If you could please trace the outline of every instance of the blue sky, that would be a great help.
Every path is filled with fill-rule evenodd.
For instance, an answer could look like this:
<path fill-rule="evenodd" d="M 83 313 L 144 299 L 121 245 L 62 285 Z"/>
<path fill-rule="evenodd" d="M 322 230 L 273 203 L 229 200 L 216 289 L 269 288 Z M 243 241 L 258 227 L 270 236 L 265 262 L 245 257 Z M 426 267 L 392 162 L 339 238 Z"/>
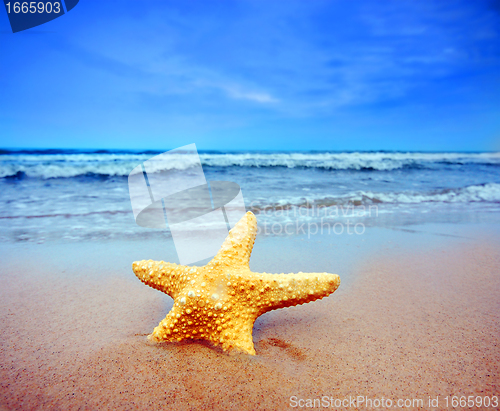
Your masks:
<path fill-rule="evenodd" d="M 196 142 L 198 149 L 239 150 L 500 150 L 500 2 L 491 1 L 386 1 L 372 0 L 312 1 L 274 0 L 228 1 L 83 0 L 67 14 L 41 26 L 11 34 L 6 12 L 0 11 L 0 147 L 165 149 Z"/>

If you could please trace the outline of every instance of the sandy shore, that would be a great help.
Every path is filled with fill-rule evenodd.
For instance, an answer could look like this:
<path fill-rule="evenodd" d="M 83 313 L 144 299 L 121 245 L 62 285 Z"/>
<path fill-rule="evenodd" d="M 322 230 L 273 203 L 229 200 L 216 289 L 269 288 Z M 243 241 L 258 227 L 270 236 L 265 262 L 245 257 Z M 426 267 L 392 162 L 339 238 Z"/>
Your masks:
<path fill-rule="evenodd" d="M 298 400 L 316 399 L 316 409 L 323 396 L 331 402 L 361 396 L 373 400 L 422 400 L 424 409 L 444 409 L 451 408 L 451 396 L 491 396 L 500 394 L 500 242 L 495 230 L 470 229 L 466 236 L 458 225 L 440 234 L 436 227 L 414 232 L 373 230 L 358 238 L 258 238 L 252 258 L 252 269 L 274 271 L 327 271 L 340 274 L 343 281 L 340 289 L 329 298 L 302 306 L 267 313 L 258 319 L 254 328 L 256 358 L 241 354 L 229 355 L 203 342 L 148 344 L 145 337 L 169 310 L 173 300 L 143 285 L 132 275 L 130 264 L 134 259 L 155 258 L 167 259 L 173 250 L 126 244 L 87 244 L 2 246 L 2 267 L 0 271 L 0 404 L 3 409 L 234 409 L 240 410 L 301 408 Z M 370 409 L 366 403 L 345 403 L 337 409 Z M 438 406 L 429 405 L 429 397 L 439 400 Z"/>

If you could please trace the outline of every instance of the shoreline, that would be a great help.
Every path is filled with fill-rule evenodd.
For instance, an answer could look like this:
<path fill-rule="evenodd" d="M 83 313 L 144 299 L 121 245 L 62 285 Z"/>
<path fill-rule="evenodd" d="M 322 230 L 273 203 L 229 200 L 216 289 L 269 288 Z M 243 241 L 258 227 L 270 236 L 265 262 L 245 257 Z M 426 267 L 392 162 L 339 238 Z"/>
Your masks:
<path fill-rule="evenodd" d="M 324 271 L 341 274 L 342 284 L 332 296 L 320 301 L 267 313 L 257 319 L 253 334 L 257 356 L 253 358 L 242 354 L 226 354 L 204 342 L 149 344 L 145 337 L 170 309 L 173 300 L 137 281 L 130 268 L 132 260 L 148 258 L 167 260 L 175 251 L 166 244 L 101 244 L 23 245 L 7 247 L 0 275 L 1 286 L 0 403 L 3 408 L 58 409 L 159 409 L 167 406 L 177 409 L 292 409 L 290 398 L 312 399 L 324 396 L 340 399 L 355 395 L 370 398 L 442 398 L 439 407 L 425 409 L 443 409 L 445 396 L 461 395 L 490 396 L 499 394 L 500 368 L 500 280 L 498 274 L 500 260 L 498 227 L 452 225 L 444 226 L 411 227 L 412 231 L 368 230 L 366 236 L 349 240 L 320 236 L 312 238 L 257 238 L 251 261 L 251 270 L 275 272 Z M 30 252 L 30 260 L 20 260 L 26 252 Z"/>

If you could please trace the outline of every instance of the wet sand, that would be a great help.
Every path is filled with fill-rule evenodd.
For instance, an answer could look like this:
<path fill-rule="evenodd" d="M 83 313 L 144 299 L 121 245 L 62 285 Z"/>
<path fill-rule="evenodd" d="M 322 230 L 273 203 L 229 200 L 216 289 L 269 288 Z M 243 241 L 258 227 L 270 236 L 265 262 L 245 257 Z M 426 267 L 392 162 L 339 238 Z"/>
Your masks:
<path fill-rule="evenodd" d="M 313 238 L 258 238 L 250 266 L 256 271 L 326 271 L 341 274 L 342 285 L 332 296 L 317 302 L 267 313 L 256 321 L 253 334 L 257 357 L 225 353 L 205 342 L 149 344 L 145 338 L 170 309 L 172 302 L 170 298 L 141 284 L 131 272 L 130 265 L 134 259 L 157 258 L 159 254 L 172 255 L 172 251 L 112 243 L 105 244 L 27 245 L 2 247 L 2 267 L 0 271 L 0 402 L 2 409 L 236 409 L 240 410 L 301 408 L 307 399 L 316 400 L 316 410 L 327 396 L 331 409 L 369 409 L 365 402 L 333 407 L 331 402 L 360 396 L 373 400 L 423 399 L 424 409 L 446 409 L 445 396 L 491 396 L 500 394 L 500 243 L 496 233 L 475 229 L 463 236 L 454 235 L 463 231 L 455 228 L 440 236 L 427 232 L 371 231 L 364 238 L 349 239 L 317 236 Z M 428 406 L 429 397 L 439 399 L 438 407 Z"/>

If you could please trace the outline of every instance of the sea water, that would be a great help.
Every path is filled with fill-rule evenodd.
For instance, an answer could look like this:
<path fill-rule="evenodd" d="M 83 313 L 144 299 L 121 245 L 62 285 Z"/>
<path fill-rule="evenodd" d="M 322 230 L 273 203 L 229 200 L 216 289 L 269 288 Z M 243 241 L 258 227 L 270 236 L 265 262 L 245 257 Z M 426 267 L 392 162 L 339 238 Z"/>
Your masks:
<path fill-rule="evenodd" d="M 366 226 L 399 227 L 425 223 L 496 223 L 500 222 L 500 152 L 465 153 L 379 152 L 199 152 L 200 157 L 207 181 L 222 180 L 235 182 L 240 185 L 247 209 L 257 214 L 260 233 L 264 235 L 289 235 L 302 234 L 313 229 L 343 234 L 355 228 L 359 234 Z M 165 229 L 150 229 L 137 226 L 132 211 L 128 188 L 128 174 L 138 165 L 164 151 L 72 150 L 0 150 L 0 242 L 32 242 L 116 239 L 169 238 L 168 223 Z M 191 164 L 180 154 L 161 167 L 187 171 Z"/>

